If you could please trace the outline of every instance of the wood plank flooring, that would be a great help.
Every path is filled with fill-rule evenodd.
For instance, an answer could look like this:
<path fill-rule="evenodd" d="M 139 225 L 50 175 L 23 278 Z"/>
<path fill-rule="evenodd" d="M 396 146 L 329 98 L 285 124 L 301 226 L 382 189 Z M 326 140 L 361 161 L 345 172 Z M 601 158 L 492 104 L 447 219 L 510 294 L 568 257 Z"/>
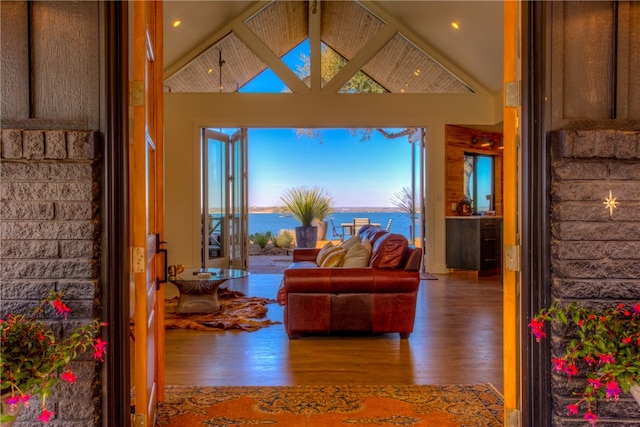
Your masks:
<path fill-rule="evenodd" d="M 281 323 L 255 332 L 200 332 L 185 330 L 166 330 L 166 385 L 230 385 L 243 386 L 373 384 L 457 384 L 490 383 L 502 392 L 502 285 L 499 277 L 477 278 L 474 273 L 457 272 L 449 275 L 435 275 L 439 280 L 422 280 L 420 286 L 414 331 L 408 340 L 400 340 L 398 334 L 386 334 L 374 336 L 303 337 L 297 340 L 289 340 Z M 248 278 L 227 281 L 227 288 L 242 291 L 247 295 L 275 298 L 282 274 L 251 274 Z M 269 304 L 269 319 L 282 321 L 283 309 L 276 304 Z M 167 298 L 178 294 L 173 285 L 168 285 Z"/>

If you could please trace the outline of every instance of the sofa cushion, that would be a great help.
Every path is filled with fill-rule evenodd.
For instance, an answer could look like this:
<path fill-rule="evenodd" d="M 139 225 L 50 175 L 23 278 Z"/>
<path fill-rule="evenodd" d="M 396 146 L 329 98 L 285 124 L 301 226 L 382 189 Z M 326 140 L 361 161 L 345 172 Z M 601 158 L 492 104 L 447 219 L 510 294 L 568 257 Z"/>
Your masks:
<path fill-rule="evenodd" d="M 379 237 L 373 244 L 372 253 L 369 264 L 370 267 L 379 268 L 398 268 L 403 260 L 404 254 L 408 246 L 408 242 L 405 236 L 398 234 L 388 233 Z"/>
<path fill-rule="evenodd" d="M 363 243 L 358 243 L 353 246 L 346 252 L 342 266 L 343 267 L 359 268 L 368 266 L 371 253 L 372 247 L 371 243 L 366 239 Z"/>
<path fill-rule="evenodd" d="M 332 242 L 330 241 L 329 241 L 321 248 L 316 257 L 316 264 L 321 265 L 324 260 L 329 254 L 332 251 L 339 247 L 338 246 L 334 246 Z"/>
<path fill-rule="evenodd" d="M 320 265 L 322 267 L 338 267 L 342 266 L 344 258 L 346 251 L 344 248 L 336 247 L 336 249 L 330 252 Z"/>
<path fill-rule="evenodd" d="M 348 251 L 352 247 L 357 244 L 362 242 L 361 238 L 360 237 L 356 235 L 347 240 L 340 244 L 341 247 Z"/>

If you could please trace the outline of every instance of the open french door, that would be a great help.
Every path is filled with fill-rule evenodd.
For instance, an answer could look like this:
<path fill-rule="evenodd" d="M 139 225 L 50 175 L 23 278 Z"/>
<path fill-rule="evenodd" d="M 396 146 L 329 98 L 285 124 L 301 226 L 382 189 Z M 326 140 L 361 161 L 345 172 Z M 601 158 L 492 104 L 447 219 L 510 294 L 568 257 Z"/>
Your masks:
<path fill-rule="evenodd" d="M 248 269 L 248 203 L 247 152 L 248 130 L 244 129 L 215 131 L 211 129 L 202 129 L 202 204 L 203 208 L 202 239 L 202 267 L 244 269 Z"/>
<path fill-rule="evenodd" d="M 426 271 L 427 261 L 426 253 L 427 243 L 426 227 L 427 221 L 426 216 L 427 212 L 426 205 L 426 141 L 426 129 L 421 127 L 415 135 L 416 141 L 412 141 L 413 176 L 414 194 L 419 194 L 415 199 L 415 209 L 420 213 L 419 217 L 419 223 L 415 224 L 416 230 L 416 240 L 414 244 L 423 249 L 422 271 Z M 417 169 L 418 174 L 414 173 Z"/>
<path fill-rule="evenodd" d="M 164 338 L 164 289 L 163 285 L 165 264 L 160 247 L 164 229 L 164 173 L 162 63 L 162 1 L 131 1 L 133 25 L 133 63 L 130 99 L 133 121 L 129 150 L 130 208 L 130 229 L 132 268 L 130 279 L 133 292 L 132 340 L 134 340 L 132 358 L 134 391 L 132 425 L 149 427 L 155 425 L 157 402 L 163 400 Z"/>

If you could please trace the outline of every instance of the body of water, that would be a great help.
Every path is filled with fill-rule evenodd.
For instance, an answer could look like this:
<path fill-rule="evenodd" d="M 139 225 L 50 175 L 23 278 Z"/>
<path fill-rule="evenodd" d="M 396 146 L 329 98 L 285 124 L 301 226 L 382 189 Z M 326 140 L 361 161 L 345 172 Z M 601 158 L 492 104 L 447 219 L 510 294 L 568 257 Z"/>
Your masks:
<path fill-rule="evenodd" d="M 334 237 L 332 233 L 330 219 L 332 219 L 337 231 L 341 233 L 341 223 L 353 223 L 353 218 L 369 218 L 371 223 L 378 223 L 384 228 L 392 220 L 390 231 L 394 233 L 398 233 L 410 238 L 411 220 L 408 215 L 400 212 L 337 212 L 327 219 L 328 225 L 327 239 L 338 239 L 338 237 Z M 249 234 L 260 233 L 265 234 L 268 230 L 273 235 L 277 235 L 282 230 L 293 230 L 301 224 L 293 217 L 277 213 L 249 213 Z M 418 214 L 415 221 L 418 222 Z"/>

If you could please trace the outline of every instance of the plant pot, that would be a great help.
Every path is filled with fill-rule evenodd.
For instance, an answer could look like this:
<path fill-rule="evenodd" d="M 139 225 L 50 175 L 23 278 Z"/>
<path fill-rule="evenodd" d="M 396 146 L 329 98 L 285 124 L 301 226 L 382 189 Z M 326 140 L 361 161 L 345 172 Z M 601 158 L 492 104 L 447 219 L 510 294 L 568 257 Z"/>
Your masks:
<path fill-rule="evenodd" d="M 318 238 L 317 227 L 313 226 L 300 226 L 295 228 L 296 236 L 296 242 L 298 248 L 315 248 Z"/>
<path fill-rule="evenodd" d="M 9 397 L 11 393 L 7 393 L 0 396 L 0 401 L 2 405 L 2 416 L 9 415 L 14 417 L 14 419 L 10 421 L 3 421 L 5 422 L 0 421 L 0 427 L 9 427 L 13 426 L 15 421 L 20 413 L 24 407 L 24 403 L 16 404 L 12 411 L 10 405 L 4 403 L 5 399 Z"/>
<path fill-rule="evenodd" d="M 638 404 L 640 405 L 640 386 L 636 383 L 634 384 L 633 384 L 630 390 L 630 392 Z"/>
<path fill-rule="evenodd" d="M 317 240 L 321 241 L 326 239 L 328 227 L 328 225 L 327 221 L 318 221 L 317 223 L 316 221 L 317 231 Z"/>

